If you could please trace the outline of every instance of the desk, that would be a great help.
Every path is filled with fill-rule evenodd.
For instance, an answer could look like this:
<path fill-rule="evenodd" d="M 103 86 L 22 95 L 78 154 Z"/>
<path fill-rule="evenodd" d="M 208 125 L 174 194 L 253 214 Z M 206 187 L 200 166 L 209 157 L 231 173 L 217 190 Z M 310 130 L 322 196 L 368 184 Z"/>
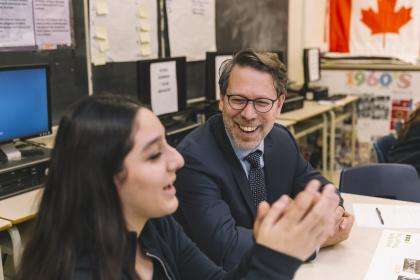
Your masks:
<path fill-rule="evenodd" d="M 354 166 L 355 160 L 355 154 L 356 132 L 356 125 L 357 113 L 356 102 L 359 98 L 358 96 L 354 96 L 348 95 L 344 99 L 335 101 L 333 104 L 333 110 L 329 111 L 331 125 L 330 126 L 330 167 L 329 169 L 331 173 L 334 171 L 335 163 L 335 133 L 338 122 L 342 122 L 346 119 L 351 118 L 352 122 L 351 143 L 351 166 Z M 348 112 L 340 113 L 340 110 L 347 106 L 351 106 L 351 110 Z"/>
<path fill-rule="evenodd" d="M 278 119 L 279 123 L 287 121 L 291 121 L 294 122 L 290 130 L 296 139 L 303 137 L 320 129 L 322 133 L 322 163 L 323 173 L 326 174 L 327 168 L 328 142 L 327 138 L 328 126 L 327 112 L 333 109 L 333 104 L 319 104 L 316 102 L 304 101 L 304 106 L 300 109 L 285 113 L 281 113 Z M 300 124 L 311 119 L 317 118 L 322 117 L 322 121 L 316 121 L 312 124 L 298 131 L 295 127 L 295 125 Z"/>
<path fill-rule="evenodd" d="M 11 243 L 12 247 L 9 253 L 13 256 L 13 262 L 15 266 L 19 263 L 22 251 L 22 240 L 17 225 L 30 219 L 34 218 L 38 210 L 38 206 L 42 195 L 42 189 L 36 189 L 29 192 L 23 193 L 15 196 L 0 200 L 0 218 L 6 220 L 10 223 L 10 228 L 7 229 L 11 239 Z"/>
<path fill-rule="evenodd" d="M 299 269 L 294 278 L 300 280 L 308 279 L 315 280 L 319 279 L 350 280 L 354 280 L 363 279 L 368 270 L 371 261 L 382 233 L 382 229 L 370 228 L 361 228 L 354 224 L 352 231 L 348 240 L 332 247 L 321 249 L 320 253 L 316 260 L 311 263 L 305 264 Z M 353 213 L 352 203 L 404 204 L 405 205 L 420 205 L 416 203 L 371 197 L 349 194 L 342 194 L 344 201 L 344 206 L 348 211 Z M 419 229 L 413 230 L 401 229 L 401 231 L 407 231 L 420 233 Z"/>

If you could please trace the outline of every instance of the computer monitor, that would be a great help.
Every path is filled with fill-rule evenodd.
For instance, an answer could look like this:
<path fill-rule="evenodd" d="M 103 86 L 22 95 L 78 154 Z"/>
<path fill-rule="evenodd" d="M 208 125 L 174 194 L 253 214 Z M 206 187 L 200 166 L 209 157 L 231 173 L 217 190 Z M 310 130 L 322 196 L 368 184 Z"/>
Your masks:
<path fill-rule="evenodd" d="M 304 50 L 303 60 L 304 68 L 304 78 L 305 84 L 308 84 L 312 82 L 318 81 L 321 79 L 320 68 L 320 49 L 318 48 L 307 48 L 305 49 Z"/>
<path fill-rule="evenodd" d="M 49 73 L 47 65 L 33 65 L 29 66 L 4 67 L 0 68 L 0 147 L 6 154 L 15 148 L 10 143 L 17 139 L 24 139 L 51 134 L 51 121 L 50 100 Z"/>
<path fill-rule="evenodd" d="M 220 99 L 220 89 L 218 84 L 220 76 L 220 68 L 223 63 L 228 59 L 233 58 L 233 52 L 206 52 L 206 66 L 205 70 L 206 84 L 206 89 L 205 96 L 208 101 L 216 101 Z M 281 61 L 285 63 L 285 51 L 270 51 L 276 53 Z"/>
<path fill-rule="evenodd" d="M 169 58 L 138 61 L 138 97 L 141 102 L 150 106 L 153 112 L 159 116 L 163 116 L 181 111 L 186 109 L 187 102 L 186 83 L 186 57 L 175 57 Z"/>

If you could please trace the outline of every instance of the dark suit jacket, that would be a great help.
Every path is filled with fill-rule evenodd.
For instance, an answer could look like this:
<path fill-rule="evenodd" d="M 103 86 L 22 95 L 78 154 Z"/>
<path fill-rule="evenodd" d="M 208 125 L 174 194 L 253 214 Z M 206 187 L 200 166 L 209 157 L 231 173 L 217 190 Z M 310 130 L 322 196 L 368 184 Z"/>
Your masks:
<path fill-rule="evenodd" d="M 180 206 L 175 216 L 183 226 L 186 233 L 216 264 L 223 266 L 226 270 L 230 270 L 238 263 L 244 254 L 254 243 L 252 230 L 256 209 L 253 203 L 246 175 L 240 162 L 236 156 L 226 133 L 221 115 L 216 115 L 208 120 L 205 125 L 197 129 L 184 138 L 177 148 L 185 159 L 185 167 L 180 170 L 177 175 L 176 185 Z M 310 164 L 302 158 L 295 140 L 287 129 L 282 126 L 276 124 L 269 134 L 264 138 L 264 169 L 267 193 L 267 199 L 270 204 L 275 201 L 283 194 L 287 194 L 293 197 L 299 192 L 303 190 L 308 181 L 316 178 L 324 184 L 329 182 L 312 168 Z"/>

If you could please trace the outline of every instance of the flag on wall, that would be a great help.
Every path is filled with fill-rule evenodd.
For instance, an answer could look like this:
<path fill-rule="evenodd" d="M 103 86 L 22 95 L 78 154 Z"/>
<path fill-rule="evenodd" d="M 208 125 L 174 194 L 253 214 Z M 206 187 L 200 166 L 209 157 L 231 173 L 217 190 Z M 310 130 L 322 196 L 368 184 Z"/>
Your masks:
<path fill-rule="evenodd" d="M 353 55 L 374 56 L 384 56 L 397 57 L 414 63 L 419 56 L 420 46 L 420 0 L 329 0 L 329 51 L 349 53 Z"/>

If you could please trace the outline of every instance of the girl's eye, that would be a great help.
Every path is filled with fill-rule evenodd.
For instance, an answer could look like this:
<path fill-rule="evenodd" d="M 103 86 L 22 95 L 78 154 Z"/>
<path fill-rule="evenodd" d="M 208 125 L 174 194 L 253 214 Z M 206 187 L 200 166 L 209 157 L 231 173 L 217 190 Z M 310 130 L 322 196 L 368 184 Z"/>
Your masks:
<path fill-rule="evenodd" d="M 157 152 L 159 153 L 154 154 L 149 157 L 150 158 L 148 159 L 153 161 L 159 159 L 161 155 L 161 152 Z"/>

